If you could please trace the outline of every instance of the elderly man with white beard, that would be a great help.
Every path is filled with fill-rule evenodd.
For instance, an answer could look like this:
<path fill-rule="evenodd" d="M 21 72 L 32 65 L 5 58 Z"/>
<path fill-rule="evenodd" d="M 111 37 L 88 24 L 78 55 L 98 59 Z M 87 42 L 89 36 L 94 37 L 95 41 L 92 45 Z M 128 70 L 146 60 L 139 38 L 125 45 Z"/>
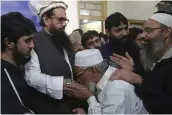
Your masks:
<path fill-rule="evenodd" d="M 138 85 L 138 87 L 136 91 L 141 99 L 143 100 L 143 103 L 149 113 L 153 114 L 172 113 L 172 76 L 170 72 L 172 71 L 172 14 L 165 12 L 160 11 L 155 13 L 148 19 L 144 25 L 143 29 L 144 29 L 145 40 L 147 43 L 141 53 L 142 53 L 142 57 L 141 59 L 143 63 L 144 67 L 147 72 L 146 76 L 142 77 L 132 72 L 130 71 L 132 70 L 122 69 L 117 71 L 112 75 L 111 79 L 122 80 L 124 80 L 132 84 L 137 85 Z M 118 58 L 116 57 L 113 58 L 115 62 L 122 63 L 122 62 L 126 64 L 127 65 L 126 61 L 127 62 L 132 62 L 132 59 L 128 60 L 124 57 L 120 56 Z M 128 64 L 128 67 L 129 66 L 132 64 Z"/>
<path fill-rule="evenodd" d="M 114 71 L 118 70 L 117 69 L 113 67 L 108 65 L 106 61 L 104 61 L 102 56 L 99 50 L 97 49 L 87 49 L 89 50 L 85 50 L 77 52 L 75 56 L 75 66 L 76 74 L 75 78 L 81 85 L 72 84 L 68 84 L 68 86 L 64 88 L 64 91 L 72 96 L 82 99 L 84 99 L 88 102 L 89 106 L 88 110 L 88 114 L 146 114 L 148 113 L 144 107 L 142 102 L 136 95 L 134 91 L 134 86 L 122 80 L 111 80 L 110 78 Z"/>

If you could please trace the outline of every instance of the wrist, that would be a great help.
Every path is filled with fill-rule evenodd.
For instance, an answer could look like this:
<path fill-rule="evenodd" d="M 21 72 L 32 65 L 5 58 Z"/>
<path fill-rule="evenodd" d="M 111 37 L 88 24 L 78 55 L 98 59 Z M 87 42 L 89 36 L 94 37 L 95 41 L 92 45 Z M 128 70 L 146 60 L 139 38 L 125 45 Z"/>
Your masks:
<path fill-rule="evenodd" d="M 143 80 L 141 76 L 137 74 L 134 73 L 134 84 L 139 85 L 141 85 Z"/>
<path fill-rule="evenodd" d="M 86 96 L 86 100 L 87 100 L 92 96 L 94 96 L 90 91 Z"/>

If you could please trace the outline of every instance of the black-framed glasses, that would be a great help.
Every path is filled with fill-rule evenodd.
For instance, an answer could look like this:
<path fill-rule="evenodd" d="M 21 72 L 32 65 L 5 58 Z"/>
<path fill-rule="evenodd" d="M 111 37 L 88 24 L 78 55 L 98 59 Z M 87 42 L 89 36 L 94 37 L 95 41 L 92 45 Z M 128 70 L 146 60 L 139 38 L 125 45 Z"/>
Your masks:
<path fill-rule="evenodd" d="M 58 23 L 63 24 L 63 23 L 68 24 L 69 23 L 69 19 L 63 17 L 57 18 L 55 16 L 51 16 L 51 18 L 55 19 Z"/>
<path fill-rule="evenodd" d="M 160 27 L 154 28 L 147 27 L 143 29 L 145 31 L 143 32 L 148 32 L 149 33 L 157 29 L 162 29 L 164 27 Z"/>
<path fill-rule="evenodd" d="M 77 74 L 76 73 L 76 77 L 79 76 L 84 72 L 90 69 L 91 68 L 86 68 L 83 70 Z"/>

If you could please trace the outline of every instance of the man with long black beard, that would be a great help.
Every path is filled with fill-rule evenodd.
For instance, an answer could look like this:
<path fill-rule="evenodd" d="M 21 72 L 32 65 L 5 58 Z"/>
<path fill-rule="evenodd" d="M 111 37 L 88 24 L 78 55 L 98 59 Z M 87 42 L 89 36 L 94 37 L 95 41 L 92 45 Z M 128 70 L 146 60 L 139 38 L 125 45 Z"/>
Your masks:
<path fill-rule="evenodd" d="M 39 97 L 40 92 L 39 94 L 35 89 L 29 87 L 25 84 L 24 77 L 23 65 L 30 60 L 30 55 L 31 51 L 34 47 L 32 37 L 33 39 L 33 33 L 37 31 L 36 30 L 32 21 L 26 18 L 21 14 L 17 12 L 11 12 L 9 13 L 1 16 L 1 68 L 1 98 L 1 113 L 4 114 L 16 114 L 33 113 L 33 112 L 29 105 L 34 105 L 39 98 L 32 97 L 32 93 L 36 92 L 34 93 Z M 38 102 L 39 105 L 42 104 Z"/>
<path fill-rule="evenodd" d="M 72 82 L 73 78 L 73 73 L 74 53 L 71 43 L 65 32 L 65 28 L 67 24 L 69 21 L 66 16 L 66 10 L 68 6 L 63 2 L 55 1 L 47 1 L 50 2 L 46 5 L 35 4 L 35 1 L 30 1 L 30 5 L 34 8 L 38 8 L 37 13 L 40 18 L 40 23 L 43 28 L 42 31 L 39 32 L 34 35 L 34 43 L 35 47 L 31 54 L 31 59 L 25 66 L 25 70 L 26 70 L 25 74 L 26 76 L 25 78 L 27 82 L 30 86 L 35 88 L 42 93 L 43 93 L 57 100 L 59 105 L 57 108 L 59 110 L 58 113 L 63 114 L 71 114 L 74 112 L 79 114 L 81 109 L 75 109 L 79 106 L 76 102 L 77 100 L 64 94 L 63 92 L 63 88 L 67 84 Z M 40 6 L 40 10 L 38 7 L 36 6 Z"/>
<path fill-rule="evenodd" d="M 128 62 L 132 64 L 131 62 L 134 60 L 135 63 L 134 68 L 129 68 L 124 65 L 121 63 L 117 61 L 115 61 L 116 63 L 119 67 L 127 69 L 141 73 L 142 73 L 142 70 L 140 62 L 140 57 L 139 48 L 130 38 L 129 40 L 128 33 L 128 22 L 127 18 L 120 13 L 118 12 L 116 12 L 107 17 L 105 21 L 105 25 L 106 31 L 110 38 L 108 43 L 100 50 L 102 54 L 104 59 L 112 59 L 109 57 L 114 55 L 114 59 L 116 57 L 118 60 L 118 57 L 125 57 L 125 60 L 129 60 Z M 133 60 L 131 60 L 131 58 L 132 56 Z"/>
<path fill-rule="evenodd" d="M 143 27 L 145 38 L 145 40 L 147 43 L 142 51 L 142 57 L 141 59 L 143 63 L 144 67 L 147 72 L 146 76 L 142 77 L 139 76 L 139 75 L 127 70 L 123 69 L 119 70 L 114 73 L 114 79 L 120 80 L 124 80 L 132 84 L 137 85 L 138 85 L 137 92 L 139 96 L 143 101 L 143 103 L 148 112 L 152 114 L 171 114 L 172 112 L 172 77 L 171 73 L 172 69 L 172 21 L 171 23 L 172 18 L 172 14 L 167 12 L 158 11 L 149 18 L 146 22 Z"/>

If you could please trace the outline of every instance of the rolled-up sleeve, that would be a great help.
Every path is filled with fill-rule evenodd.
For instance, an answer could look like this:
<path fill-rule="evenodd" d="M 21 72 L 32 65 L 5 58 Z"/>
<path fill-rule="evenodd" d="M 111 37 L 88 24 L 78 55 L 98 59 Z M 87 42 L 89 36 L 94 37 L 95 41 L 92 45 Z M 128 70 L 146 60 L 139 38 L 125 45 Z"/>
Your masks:
<path fill-rule="evenodd" d="M 63 95 L 63 83 L 64 77 L 62 76 L 52 76 L 41 73 L 40 65 L 39 62 L 38 57 L 35 51 L 33 50 L 32 49 L 31 56 L 31 60 L 26 64 L 25 65 L 25 79 L 28 85 L 32 87 L 33 87 L 39 91 L 52 97 L 53 98 L 58 99 L 62 99 Z"/>

